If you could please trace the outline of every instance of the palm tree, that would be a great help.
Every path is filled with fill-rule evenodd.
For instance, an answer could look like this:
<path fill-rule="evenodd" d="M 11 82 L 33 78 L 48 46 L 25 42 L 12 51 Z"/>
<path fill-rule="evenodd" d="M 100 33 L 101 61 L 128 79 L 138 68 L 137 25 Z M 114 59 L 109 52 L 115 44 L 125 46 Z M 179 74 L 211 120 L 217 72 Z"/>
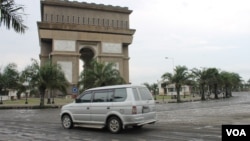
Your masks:
<path fill-rule="evenodd" d="M 11 26 L 13 28 L 15 32 L 20 33 L 24 33 L 27 28 L 28 27 L 23 24 L 22 14 L 17 12 L 24 9 L 23 8 L 23 7 L 15 4 L 14 0 L 0 0 L 0 27 L 3 22 L 4 27 L 5 25 L 7 29 L 10 29 Z"/>
<path fill-rule="evenodd" d="M 250 84 L 250 79 L 248 79 L 246 84 L 244 85 L 246 85 L 246 89 L 249 90 Z"/>
<path fill-rule="evenodd" d="M 203 68 L 202 70 L 196 69 L 198 68 L 194 68 L 190 71 L 192 72 L 192 76 L 195 78 L 199 85 L 200 89 L 201 96 L 201 100 L 204 101 L 205 99 L 205 88 L 207 81 L 206 83 L 207 79 L 207 69 Z"/>
<path fill-rule="evenodd" d="M 241 78 L 239 74 L 235 73 L 231 73 L 232 81 L 232 85 L 233 83 L 232 88 L 233 89 L 238 89 L 240 85 L 242 85 L 243 80 L 241 80 Z M 232 91 L 229 96 L 231 97 L 232 95 Z"/>
<path fill-rule="evenodd" d="M 206 70 L 207 74 L 207 79 L 208 85 L 212 87 L 212 90 L 214 94 L 214 98 L 217 99 L 218 99 L 218 92 L 217 94 L 218 90 L 218 85 L 220 84 L 221 80 L 219 72 L 220 71 L 216 68 L 209 68 Z"/>
<path fill-rule="evenodd" d="M 177 93 L 177 101 L 178 103 L 181 102 L 180 98 L 180 94 L 181 86 L 190 82 L 189 81 L 190 76 L 188 72 L 188 70 L 186 66 L 176 66 L 175 71 L 174 69 L 175 73 L 174 74 L 168 73 L 168 72 L 162 75 L 163 80 L 167 80 L 171 82 L 169 83 L 174 83 L 175 85 L 175 86 Z"/>
<path fill-rule="evenodd" d="M 231 88 L 230 90 L 232 83 L 231 78 L 231 74 L 229 72 L 223 71 L 220 73 L 222 80 L 223 86 L 225 90 L 225 96 L 228 97 L 229 97 L 230 94 L 229 93 L 231 92 Z"/>
<path fill-rule="evenodd" d="M 220 74 L 222 79 L 223 85 L 225 89 L 226 97 L 231 97 L 232 95 L 232 90 L 234 87 L 238 87 L 241 83 L 241 81 L 242 81 L 240 76 L 236 73 L 226 72 L 227 71 L 222 71 Z"/>
<path fill-rule="evenodd" d="M 66 88 L 68 85 L 68 83 L 60 67 L 56 64 L 52 64 L 50 61 L 41 66 L 40 67 L 37 61 L 33 59 L 32 65 L 26 67 L 24 71 L 23 72 L 26 76 L 28 79 L 31 86 L 32 87 L 37 87 L 40 93 L 40 105 L 41 107 L 44 106 L 44 98 L 46 89 L 57 89 L 65 93 L 66 92 Z"/>
<path fill-rule="evenodd" d="M 90 64 L 90 66 L 84 69 L 85 70 L 81 72 L 80 79 L 78 83 L 81 89 L 82 87 L 81 91 L 82 91 L 89 88 L 104 86 L 121 84 L 125 84 L 126 83 L 125 81 L 120 75 L 119 71 L 116 69 L 114 69 L 115 65 L 116 64 L 110 63 L 105 64 L 103 63 L 99 63 L 95 60 L 93 60 Z"/>
<path fill-rule="evenodd" d="M 53 68 L 52 66 L 51 72 L 53 77 L 52 78 L 53 82 L 52 80 L 48 87 L 50 90 L 50 96 L 52 96 L 53 100 L 52 99 L 52 104 L 54 104 L 54 100 L 53 96 L 54 97 L 52 92 L 57 89 L 63 93 L 66 94 L 67 92 L 66 88 L 67 88 L 69 83 L 67 82 L 64 74 L 61 70 L 60 66 L 54 66 Z M 50 99 L 48 99 L 48 103 L 50 104 Z"/>

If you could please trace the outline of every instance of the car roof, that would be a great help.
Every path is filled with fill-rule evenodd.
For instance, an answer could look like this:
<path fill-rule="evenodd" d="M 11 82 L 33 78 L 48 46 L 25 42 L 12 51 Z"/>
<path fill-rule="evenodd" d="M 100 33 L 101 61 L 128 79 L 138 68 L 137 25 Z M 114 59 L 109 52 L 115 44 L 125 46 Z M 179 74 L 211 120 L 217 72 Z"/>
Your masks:
<path fill-rule="evenodd" d="M 125 84 L 121 85 L 117 85 L 107 86 L 92 88 L 85 90 L 87 91 L 98 90 L 107 89 L 122 88 L 138 87 L 146 87 L 144 85 L 140 85 L 130 84 Z"/>

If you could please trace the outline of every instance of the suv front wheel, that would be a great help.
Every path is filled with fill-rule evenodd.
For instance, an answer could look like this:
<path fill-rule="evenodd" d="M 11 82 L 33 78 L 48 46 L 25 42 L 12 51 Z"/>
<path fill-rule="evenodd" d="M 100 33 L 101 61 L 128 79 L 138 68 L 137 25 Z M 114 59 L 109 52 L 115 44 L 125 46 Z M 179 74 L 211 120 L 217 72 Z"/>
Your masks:
<path fill-rule="evenodd" d="M 108 120 L 107 126 L 110 132 L 115 134 L 120 132 L 122 129 L 122 125 L 121 121 L 118 117 L 112 116 L 114 117 L 110 117 Z"/>
<path fill-rule="evenodd" d="M 73 128 L 73 123 L 71 118 L 68 114 L 64 114 L 66 115 L 63 115 L 62 120 L 62 125 L 65 129 L 69 129 Z"/>

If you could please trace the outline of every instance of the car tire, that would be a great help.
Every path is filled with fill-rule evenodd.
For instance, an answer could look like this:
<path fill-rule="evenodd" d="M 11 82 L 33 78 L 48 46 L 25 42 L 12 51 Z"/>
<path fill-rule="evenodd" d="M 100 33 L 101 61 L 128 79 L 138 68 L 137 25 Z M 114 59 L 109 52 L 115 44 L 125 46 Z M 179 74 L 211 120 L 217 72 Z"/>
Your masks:
<path fill-rule="evenodd" d="M 66 115 L 63 115 L 62 120 L 62 124 L 63 128 L 68 129 L 74 128 L 73 127 L 73 122 L 71 118 L 68 114 L 64 114 Z"/>
<path fill-rule="evenodd" d="M 110 132 L 114 134 L 120 133 L 122 129 L 122 125 L 121 121 L 118 117 L 112 116 L 114 117 L 110 117 L 108 120 L 107 127 Z"/>

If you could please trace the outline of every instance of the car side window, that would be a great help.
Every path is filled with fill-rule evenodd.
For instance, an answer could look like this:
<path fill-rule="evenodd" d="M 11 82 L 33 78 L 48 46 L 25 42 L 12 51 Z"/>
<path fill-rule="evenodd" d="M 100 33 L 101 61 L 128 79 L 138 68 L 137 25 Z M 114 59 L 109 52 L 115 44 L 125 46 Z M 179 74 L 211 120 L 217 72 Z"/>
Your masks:
<path fill-rule="evenodd" d="M 121 88 L 119 89 L 115 89 L 114 92 L 114 100 L 112 101 L 116 102 L 120 102 L 125 101 L 125 100 L 127 97 L 127 92 L 125 88 Z"/>
<path fill-rule="evenodd" d="M 113 94 L 114 92 L 110 90 L 108 92 L 107 98 L 107 102 L 113 102 Z"/>
<path fill-rule="evenodd" d="M 85 94 L 78 99 L 80 99 L 80 103 L 86 103 L 91 102 L 92 94 L 93 93 L 87 93 Z"/>
<path fill-rule="evenodd" d="M 138 92 L 136 88 L 131 89 L 133 90 L 133 94 L 134 94 L 135 101 L 139 101 L 140 100 Z"/>
<path fill-rule="evenodd" d="M 94 93 L 93 102 L 109 102 L 113 101 L 113 95 L 112 97 L 113 93 L 111 90 L 98 90 L 100 91 L 95 91 Z"/>

